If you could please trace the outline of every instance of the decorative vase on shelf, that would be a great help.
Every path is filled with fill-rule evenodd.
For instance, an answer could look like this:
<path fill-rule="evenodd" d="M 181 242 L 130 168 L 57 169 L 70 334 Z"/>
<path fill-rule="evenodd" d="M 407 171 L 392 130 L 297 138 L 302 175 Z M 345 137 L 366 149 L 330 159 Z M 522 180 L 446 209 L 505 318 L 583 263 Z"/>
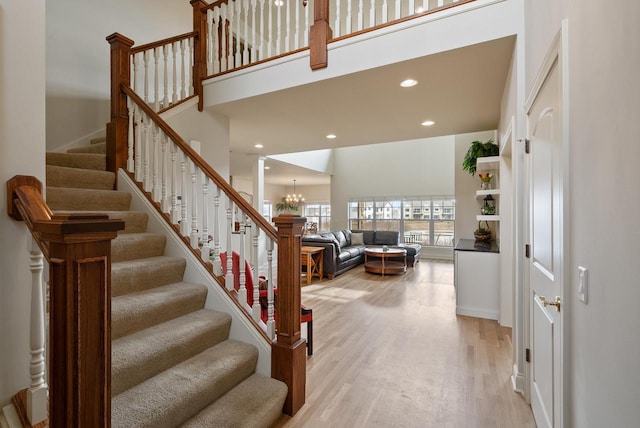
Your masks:
<path fill-rule="evenodd" d="M 482 190 L 486 190 L 491 189 L 491 181 L 493 177 L 494 176 L 490 173 L 479 173 L 478 175 L 481 180 L 481 188 Z"/>

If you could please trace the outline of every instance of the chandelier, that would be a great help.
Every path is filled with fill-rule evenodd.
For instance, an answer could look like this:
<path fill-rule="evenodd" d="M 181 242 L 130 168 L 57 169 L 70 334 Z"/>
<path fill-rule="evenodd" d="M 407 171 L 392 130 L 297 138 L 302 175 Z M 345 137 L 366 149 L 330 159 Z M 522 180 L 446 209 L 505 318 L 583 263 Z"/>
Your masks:
<path fill-rule="evenodd" d="M 288 194 L 285 199 L 285 202 L 289 205 L 296 206 L 296 207 L 304 202 L 304 199 L 301 194 L 296 194 L 296 181 L 294 178 L 293 183 L 293 193 L 292 195 Z"/>

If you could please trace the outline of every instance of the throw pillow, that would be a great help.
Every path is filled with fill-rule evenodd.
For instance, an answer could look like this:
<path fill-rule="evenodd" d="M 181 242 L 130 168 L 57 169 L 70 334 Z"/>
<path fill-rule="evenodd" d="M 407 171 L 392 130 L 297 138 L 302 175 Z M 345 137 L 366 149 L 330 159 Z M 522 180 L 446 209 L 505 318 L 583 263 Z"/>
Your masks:
<path fill-rule="evenodd" d="M 363 233 L 352 233 L 351 236 L 351 244 L 355 246 L 356 245 L 364 245 L 364 242 Z"/>

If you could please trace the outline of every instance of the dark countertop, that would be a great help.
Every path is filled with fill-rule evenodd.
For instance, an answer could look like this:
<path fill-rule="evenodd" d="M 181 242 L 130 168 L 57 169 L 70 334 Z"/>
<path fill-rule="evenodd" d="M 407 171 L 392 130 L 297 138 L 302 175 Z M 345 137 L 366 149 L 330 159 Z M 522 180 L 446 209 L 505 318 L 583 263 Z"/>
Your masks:
<path fill-rule="evenodd" d="M 497 244 L 495 240 L 491 240 L 490 242 L 480 242 L 473 239 L 460 239 L 453 250 L 460 251 L 485 252 L 494 253 L 499 253 L 499 249 Z"/>

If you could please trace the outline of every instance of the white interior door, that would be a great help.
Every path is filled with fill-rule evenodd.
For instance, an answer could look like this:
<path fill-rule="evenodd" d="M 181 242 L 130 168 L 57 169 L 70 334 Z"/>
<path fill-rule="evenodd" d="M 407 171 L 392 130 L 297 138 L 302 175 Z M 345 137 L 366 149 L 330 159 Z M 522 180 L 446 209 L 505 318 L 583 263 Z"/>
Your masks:
<path fill-rule="evenodd" d="M 563 260 L 562 247 L 563 178 L 561 88 L 561 79 L 559 67 L 559 58 L 556 54 L 550 61 L 527 113 L 527 121 L 530 144 L 529 162 L 530 206 L 530 304 L 531 388 L 531 404 L 538 427 L 562 427 L 562 354 L 563 350 L 562 315 Z"/>

